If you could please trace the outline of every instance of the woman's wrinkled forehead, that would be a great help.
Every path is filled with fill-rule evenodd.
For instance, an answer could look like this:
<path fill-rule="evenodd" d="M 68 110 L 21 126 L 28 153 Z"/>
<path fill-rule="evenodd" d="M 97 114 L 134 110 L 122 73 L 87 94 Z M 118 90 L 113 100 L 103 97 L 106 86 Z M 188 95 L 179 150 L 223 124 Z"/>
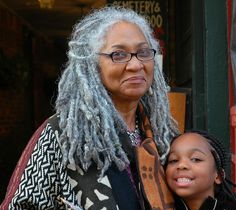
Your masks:
<path fill-rule="evenodd" d="M 98 51 L 105 46 L 107 39 L 108 36 L 116 26 L 117 25 L 121 23 L 128 23 L 127 25 L 129 24 L 134 25 L 142 32 L 148 43 L 150 46 L 150 41 L 148 36 L 146 32 L 138 25 L 137 24 L 126 20 L 120 19 L 121 20 L 116 20 L 108 22 L 103 25 L 101 25 L 99 29 L 97 31 L 93 36 L 95 37 L 93 38 L 92 38 L 90 43 L 91 43 L 92 46 L 91 47 L 96 50 Z"/>
<path fill-rule="evenodd" d="M 114 24 L 110 27 L 105 35 L 104 40 L 104 45 L 111 44 L 110 41 L 114 45 L 122 46 L 124 40 L 128 38 L 128 40 L 129 40 L 127 44 L 132 45 L 135 40 L 138 41 L 139 42 L 145 43 L 149 46 L 150 44 L 147 39 L 145 35 L 139 26 L 136 25 L 136 24 L 125 21 L 120 21 Z M 137 40 L 135 38 L 135 37 L 139 37 L 139 39 Z"/>

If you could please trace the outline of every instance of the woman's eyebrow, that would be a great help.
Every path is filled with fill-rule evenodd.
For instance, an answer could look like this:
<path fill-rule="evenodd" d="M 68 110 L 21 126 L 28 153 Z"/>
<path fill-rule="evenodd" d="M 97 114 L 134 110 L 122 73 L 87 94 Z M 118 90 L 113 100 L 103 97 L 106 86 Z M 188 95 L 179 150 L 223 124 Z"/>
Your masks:
<path fill-rule="evenodd" d="M 110 47 L 112 48 L 124 48 L 128 47 L 124 44 L 115 44 Z M 141 42 L 137 44 L 137 47 L 141 47 L 141 46 L 145 45 L 149 46 L 150 45 L 146 42 Z"/>

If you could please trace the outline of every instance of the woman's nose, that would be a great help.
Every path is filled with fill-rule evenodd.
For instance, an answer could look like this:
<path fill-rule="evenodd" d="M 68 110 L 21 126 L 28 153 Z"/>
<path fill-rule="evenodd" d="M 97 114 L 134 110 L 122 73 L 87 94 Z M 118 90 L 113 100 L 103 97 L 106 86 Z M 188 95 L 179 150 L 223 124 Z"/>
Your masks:
<path fill-rule="evenodd" d="M 142 69 L 143 69 L 144 65 L 143 65 L 142 61 L 138 60 L 139 59 L 135 56 L 132 56 L 131 60 L 129 61 L 128 62 L 126 68 L 128 70 L 138 71 Z"/>

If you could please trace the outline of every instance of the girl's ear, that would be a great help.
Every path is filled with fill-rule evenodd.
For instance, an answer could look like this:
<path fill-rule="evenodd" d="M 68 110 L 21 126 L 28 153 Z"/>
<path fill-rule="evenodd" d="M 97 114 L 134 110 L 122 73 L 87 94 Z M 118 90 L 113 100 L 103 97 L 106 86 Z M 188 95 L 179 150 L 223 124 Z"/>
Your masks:
<path fill-rule="evenodd" d="M 217 184 L 221 184 L 222 183 L 222 179 L 225 179 L 225 175 L 226 177 L 224 169 L 221 169 L 221 170 L 217 172 L 217 175 L 215 179 L 215 183 Z"/>
<path fill-rule="evenodd" d="M 217 184 L 221 184 L 222 182 L 222 178 L 219 174 L 218 172 L 215 178 L 215 183 Z"/>

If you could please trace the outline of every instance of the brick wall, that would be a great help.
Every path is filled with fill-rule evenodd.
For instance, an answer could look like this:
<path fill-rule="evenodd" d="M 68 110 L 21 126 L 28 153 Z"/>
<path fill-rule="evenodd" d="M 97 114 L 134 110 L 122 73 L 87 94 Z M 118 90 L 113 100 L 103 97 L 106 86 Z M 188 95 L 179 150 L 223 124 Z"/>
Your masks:
<path fill-rule="evenodd" d="M 0 135 L 1 137 L 5 137 L 9 136 L 14 128 L 23 126 L 22 123 L 24 120 L 24 113 L 25 115 L 24 104 L 21 102 L 24 101 L 24 95 L 15 91 L 9 90 L 0 90 Z"/>
<path fill-rule="evenodd" d="M 5 194 L 10 177 L 21 154 L 30 137 L 38 125 L 54 112 L 52 105 L 56 94 L 56 80 L 61 70 L 61 67 L 65 58 L 65 53 L 55 47 L 53 42 L 45 39 L 29 29 L 21 21 L 21 20 L 5 8 L 0 5 L 0 82 L 0 204 Z M 54 99 L 51 98 L 54 94 Z"/>
<path fill-rule="evenodd" d="M 22 53 L 22 46 L 21 48 L 22 42 L 22 24 L 20 20 L 10 13 L 10 12 L 0 5 L 0 32 L 1 30 L 0 37 L 0 48 L 4 49 L 4 52 L 9 55 L 11 56 L 17 54 Z"/>

